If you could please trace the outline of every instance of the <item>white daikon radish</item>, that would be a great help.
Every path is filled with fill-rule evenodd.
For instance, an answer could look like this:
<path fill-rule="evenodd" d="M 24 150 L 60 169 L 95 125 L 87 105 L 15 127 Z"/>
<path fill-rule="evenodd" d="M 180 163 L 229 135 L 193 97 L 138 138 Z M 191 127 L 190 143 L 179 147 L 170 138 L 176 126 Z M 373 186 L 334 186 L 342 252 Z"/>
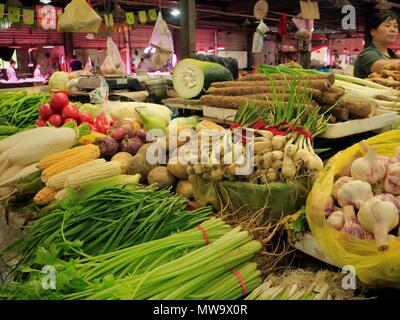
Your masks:
<path fill-rule="evenodd" d="M 16 165 L 9 167 L 4 173 L 0 175 L 0 183 L 7 180 L 15 175 L 21 170 L 25 167 L 24 166 Z"/>
<path fill-rule="evenodd" d="M 26 138 L 21 142 L 10 148 L 0 156 L 0 164 L 3 161 L 8 160 L 10 165 L 28 165 L 40 161 L 43 157 L 66 150 L 74 146 L 77 142 L 77 135 L 74 129 L 70 128 L 59 128 L 52 132 L 46 132 L 34 138 Z"/>
<path fill-rule="evenodd" d="M 0 154 L 19 143 L 24 141 L 27 139 L 34 139 L 39 136 L 41 137 L 53 131 L 54 131 L 58 130 L 56 128 L 48 127 L 38 127 L 40 128 L 35 128 L 33 129 L 20 132 L 13 135 L 0 141 Z"/>
<path fill-rule="evenodd" d="M 40 170 L 37 166 L 38 164 L 37 162 L 26 167 L 21 170 L 15 175 L 7 180 L 0 183 L 0 187 L 2 187 L 11 186 L 15 184 L 21 179 L 27 176 Z"/>

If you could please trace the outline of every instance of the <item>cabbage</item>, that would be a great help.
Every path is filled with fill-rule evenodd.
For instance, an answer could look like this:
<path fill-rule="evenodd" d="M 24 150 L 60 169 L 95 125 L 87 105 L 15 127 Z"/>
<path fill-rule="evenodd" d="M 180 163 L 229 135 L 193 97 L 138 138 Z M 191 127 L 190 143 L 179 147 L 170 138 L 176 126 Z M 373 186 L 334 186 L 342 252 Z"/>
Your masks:
<path fill-rule="evenodd" d="M 147 116 L 155 116 L 163 119 L 166 125 L 168 125 L 171 119 L 172 111 L 167 107 L 163 105 L 149 103 L 137 102 L 121 102 L 111 107 L 110 115 L 113 120 L 135 119 L 140 120 L 140 117 L 137 111 L 139 111 L 142 115 Z"/>
<path fill-rule="evenodd" d="M 99 107 L 95 105 L 89 103 L 85 103 L 79 108 L 80 112 L 89 112 L 93 118 L 96 118 L 98 114 L 100 114 L 102 111 L 103 110 Z"/>
<path fill-rule="evenodd" d="M 57 71 L 52 74 L 49 80 L 49 85 L 51 89 L 62 90 L 66 90 L 67 84 L 69 80 L 69 74 L 65 72 L 61 71 Z"/>

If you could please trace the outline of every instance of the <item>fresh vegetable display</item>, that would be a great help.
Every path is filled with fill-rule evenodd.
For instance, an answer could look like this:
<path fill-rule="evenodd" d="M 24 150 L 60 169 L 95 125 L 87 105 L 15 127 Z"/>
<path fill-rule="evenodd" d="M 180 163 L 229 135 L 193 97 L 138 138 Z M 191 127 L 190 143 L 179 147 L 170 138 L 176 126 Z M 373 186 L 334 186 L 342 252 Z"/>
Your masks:
<path fill-rule="evenodd" d="M 28 94 L 27 92 L 21 91 L 19 92 L 5 92 L 0 93 L 0 125 L 13 126 L 23 129 L 34 127 L 35 121 L 38 117 L 38 108 L 48 100 L 48 95 L 41 93 Z"/>
<path fill-rule="evenodd" d="M 273 300 L 333 300 L 357 298 L 354 290 L 344 290 L 341 285 L 344 274 L 322 271 L 318 268 L 295 270 L 293 247 L 336 266 L 355 265 L 360 283 L 385 284 L 390 275 L 393 284 L 399 283 L 397 271 L 400 232 L 400 139 L 397 132 L 384 134 L 380 146 L 376 137 L 360 142 L 352 152 L 343 151 L 324 164 L 318 137 L 331 123 L 373 117 L 377 109 L 396 105 L 397 91 L 366 80 L 284 66 L 259 66 L 258 73 L 246 75 L 234 82 L 231 72 L 222 65 L 185 58 L 173 71 L 173 83 L 177 94 L 186 99 L 198 98 L 203 106 L 235 109 L 235 114 L 222 123 L 196 115 L 177 115 L 167 106 L 143 102 L 122 102 L 110 101 L 97 105 L 70 101 L 66 91 L 70 75 L 58 72 L 51 78 L 52 94 L 0 93 L 0 208 L 9 227 L 21 231 L 16 240 L 3 242 L 4 226 L 0 221 L 0 299 L 103 300 L 147 299 L 154 300 Z M 56 289 L 45 290 L 42 285 L 42 267 L 56 265 Z M 373 266 L 367 277 L 364 269 Z M 290 221 L 293 230 L 284 229 Z"/>
<path fill-rule="evenodd" d="M 114 185 L 116 182 L 121 185 L 120 179 L 114 178 L 86 184 L 77 194 L 73 192 L 61 201 L 59 207 L 36 221 L 32 224 L 30 232 L 11 246 L 7 251 L 17 252 L 23 256 L 21 263 L 31 262 L 38 246 L 45 246 L 64 241 L 81 241 L 82 244 L 75 253 L 78 258 L 81 254 L 98 255 L 167 236 L 177 230 L 184 230 L 198 225 L 206 219 L 212 212 L 211 208 L 203 208 L 192 211 L 186 210 L 188 200 L 180 196 L 173 195 L 167 190 L 156 193 L 154 187 L 141 187 L 132 185 L 128 187 Z M 133 179 L 126 179 L 131 184 Z M 117 211 L 119 216 L 114 216 Z"/>
<path fill-rule="evenodd" d="M 76 125 L 80 125 L 84 123 L 88 124 L 90 130 L 105 134 L 107 133 L 111 126 L 110 122 L 102 111 L 98 108 L 89 104 L 83 104 L 80 108 L 69 101 L 68 95 L 63 92 L 56 92 L 51 95 L 49 102 L 41 105 L 38 110 L 40 118 L 35 121 L 36 126 L 40 127 L 45 126 L 49 126 L 60 127 L 71 122 Z"/>

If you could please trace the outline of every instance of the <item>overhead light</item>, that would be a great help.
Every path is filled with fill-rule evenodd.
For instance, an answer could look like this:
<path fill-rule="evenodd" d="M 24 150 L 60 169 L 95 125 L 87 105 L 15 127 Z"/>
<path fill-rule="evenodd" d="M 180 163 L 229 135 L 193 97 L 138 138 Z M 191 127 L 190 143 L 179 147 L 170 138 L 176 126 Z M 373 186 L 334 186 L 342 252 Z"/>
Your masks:
<path fill-rule="evenodd" d="M 224 51 L 225 49 L 225 47 L 223 46 L 218 46 L 217 49 L 217 51 Z"/>
<path fill-rule="evenodd" d="M 27 50 L 30 52 L 31 52 L 39 49 L 36 47 L 31 47 Z"/>
<path fill-rule="evenodd" d="M 15 37 L 13 40 L 13 41 L 8 47 L 12 49 L 19 49 L 22 47 L 15 42 Z"/>
<path fill-rule="evenodd" d="M 52 2 L 51 0 L 40 0 L 40 2 L 44 4 L 48 4 Z"/>
<path fill-rule="evenodd" d="M 171 15 L 175 17 L 176 17 L 180 15 L 180 10 L 178 9 L 174 9 L 171 11 Z"/>
<path fill-rule="evenodd" d="M 47 43 L 43 45 L 42 48 L 47 49 L 55 48 L 54 47 L 54 45 L 50 44 L 51 43 Z"/>
<path fill-rule="evenodd" d="M 211 47 L 207 50 L 207 53 L 215 53 L 215 49 Z"/>
<path fill-rule="evenodd" d="M 53 46 L 49 41 L 49 37 L 47 37 L 47 41 L 46 42 L 42 47 L 42 48 L 47 49 L 49 49 L 54 48 L 54 44 Z"/>
<path fill-rule="evenodd" d="M 94 34 L 92 33 L 88 33 L 86 36 L 87 39 L 89 40 L 93 40 L 94 38 Z"/>

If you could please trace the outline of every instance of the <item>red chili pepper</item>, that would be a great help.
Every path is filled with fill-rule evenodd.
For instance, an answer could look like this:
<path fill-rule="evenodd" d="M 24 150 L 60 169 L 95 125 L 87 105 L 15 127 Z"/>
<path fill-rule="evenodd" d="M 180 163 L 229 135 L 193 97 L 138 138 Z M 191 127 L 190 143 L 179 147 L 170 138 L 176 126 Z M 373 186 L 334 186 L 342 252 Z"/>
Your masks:
<path fill-rule="evenodd" d="M 105 134 L 108 130 L 109 130 L 110 126 L 109 122 L 104 114 L 105 113 L 101 113 L 96 117 L 95 122 L 95 126 L 98 132 Z"/>

